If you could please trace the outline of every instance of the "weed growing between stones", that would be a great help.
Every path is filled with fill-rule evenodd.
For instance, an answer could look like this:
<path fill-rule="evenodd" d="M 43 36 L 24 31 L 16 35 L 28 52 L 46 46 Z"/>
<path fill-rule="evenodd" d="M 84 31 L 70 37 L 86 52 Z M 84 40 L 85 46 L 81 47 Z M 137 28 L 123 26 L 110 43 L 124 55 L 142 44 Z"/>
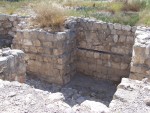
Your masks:
<path fill-rule="evenodd" d="M 36 14 L 36 16 L 33 22 L 34 24 L 38 24 L 41 27 L 52 27 L 50 28 L 54 31 L 58 30 L 56 31 L 59 31 L 63 25 L 64 21 L 65 20 L 67 16 L 67 12 L 66 9 L 59 4 L 54 3 L 56 2 L 44 1 L 45 2 L 41 1 L 43 2 L 38 3 L 34 6 L 34 10 Z"/>

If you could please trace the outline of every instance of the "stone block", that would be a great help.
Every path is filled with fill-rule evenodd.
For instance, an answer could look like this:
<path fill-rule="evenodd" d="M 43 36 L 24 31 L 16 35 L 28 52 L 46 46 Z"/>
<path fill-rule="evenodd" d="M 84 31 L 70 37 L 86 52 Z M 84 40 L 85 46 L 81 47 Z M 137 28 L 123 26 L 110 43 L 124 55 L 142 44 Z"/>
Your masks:
<path fill-rule="evenodd" d="M 53 43 L 51 42 L 42 42 L 42 44 L 45 48 L 46 47 L 52 48 L 53 47 Z"/>
<path fill-rule="evenodd" d="M 121 70 L 125 70 L 129 68 L 129 64 L 123 63 L 121 63 Z"/>
<path fill-rule="evenodd" d="M 37 30 L 38 34 L 39 35 L 35 34 L 40 41 L 43 42 L 41 41 L 46 41 L 47 39 L 47 33 L 43 31 L 44 32 L 38 32 Z"/>
<path fill-rule="evenodd" d="M 38 45 L 38 47 L 41 46 L 41 42 L 38 40 L 33 40 L 33 46 L 37 47 Z"/>
<path fill-rule="evenodd" d="M 103 29 L 107 29 L 108 25 L 107 27 L 107 23 L 103 23 L 101 24 L 102 28 Z"/>
<path fill-rule="evenodd" d="M 102 62 L 102 59 L 97 59 L 96 63 L 99 65 L 100 64 L 101 66 Z"/>
<path fill-rule="evenodd" d="M 94 71 L 96 70 L 96 64 L 89 64 L 89 70 Z"/>
<path fill-rule="evenodd" d="M 119 63 L 112 62 L 111 65 L 112 63 L 112 68 L 117 69 L 121 69 L 121 64 Z"/>
<path fill-rule="evenodd" d="M 127 37 L 126 41 L 132 43 L 134 43 L 134 37 L 132 36 L 127 36 Z"/>
<path fill-rule="evenodd" d="M 109 30 L 110 29 L 114 29 L 114 25 L 112 23 L 108 23 Z"/>
<path fill-rule="evenodd" d="M 111 34 L 117 35 L 115 34 L 117 34 L 117 30 L 113 29 L 111 30 Z"/>
<path fill-rule="evenodd" d="M 150 67 L 150 58 L 149 58 L 145 60 L 145 64 L 149 67 Z"/>
<path fill-rule="evenodd" d="M 119 35 L 119 42 L 124 42 L 125 44 L 126 40 L 126 36 L 121 35 L 120 37 Z"/>
<path fill-rule="evenodd" d="M 2 56 L 0 58 L 0 78 L 5 80 L 12 81 L 16 81 L 16 80 L 20 82 L 25 82 L 26 73 L 26 69 L 25 58 L 24 59 L 25 53 L 24 55 L 23 51 L 19 50 L 12 50 L 8 49 L 4 49 L 1 51 Z"/>
<path fill-rule="evenodd" d="M 93 25 L 93 30 L 101 30 L 102 29 L 101 22 L 94 22 Z"/>
<path fill-rule="evenodd" d="M 3 24 L 4 28 L 11 28 L 12 26 L 12 24 L 8 22 Z"/>
<path fill-rule="evenodd" d="M 110 54 L 101 54 L 101 59 L 104 60 L 109 60 L 110 58 Z"/>
<path fill-rule="evenodd" d="M 132 28 L 132 32 L 136 33 L 134 32 L 137 30 L 137 26 L 133 26 Z"/>
<path fill-rule="evenodd" d="M 113 38 L 114 42 L 117 43 L 119 38 L 118 39 L 118 35 L 114 35 Z"/>
<path fill-rule="evenodd" d="M 28 46 L 32 46 L 33 44 L 31 40 L 29 39 L 24 39 L 23 42 L 24 45 Z"/>
<path fill-rule="evenodd" d="M 119 30 L 121 30 L 122 27 L 121 24 L 116 23 L 115 25 L 114 23 L 114 29 Z"/>
<path fill-rule="evenodd" d="M 130 31 L 131 30 L 131 26 L 127 25 L 122 25 L 122 30 Z"/>
<path fill-rule="evenodd" d="M 134 65 L 132 63 L 131 68 L 131 72 L 135 72 L 141 74 L 146 74 L 146 70 L 147 72 L 148 68 L 142 66 Z"/>
<path fill-rule="evenodd" d="M 2 14 L 0 16 L 0 21 L 4 21 L 8 19 L 8 15 Z"/>
<path fill-rule="evenodd" d="M 38 51 L 37 47 L 31 46 L 30 45 L 28 52 L 33 53 L 38 53 Z"/>
<path fill-rule="evenodd" d="M 99 53 L 94 52 L 94 58 L 98 59 L 100 57 Z"/>
<path fill-rule="evenodd" d="M 109 69 L 108 68 L 103 66 L 102 68 L 101 66 L 101 73 L 105 75 L 108 75 L 108 71 Z"/>
<path fill-rule="evenodd" d="M 93 58 L 94 57 L 94 53 L 89 51 L 86 52 L 86 57 L 91 58 Z"/>
<path fill-rule="evenodd" d="M 17 21 L 13 21 L 13 25 L 15 28 L 18 24 L 18 22 Z"/>
<path fill-rule="evenodd" d="M 9 17 L 9 21 L 13 22 L 17 20 L 17 16 L 13 16 L 13 15 Z"/>

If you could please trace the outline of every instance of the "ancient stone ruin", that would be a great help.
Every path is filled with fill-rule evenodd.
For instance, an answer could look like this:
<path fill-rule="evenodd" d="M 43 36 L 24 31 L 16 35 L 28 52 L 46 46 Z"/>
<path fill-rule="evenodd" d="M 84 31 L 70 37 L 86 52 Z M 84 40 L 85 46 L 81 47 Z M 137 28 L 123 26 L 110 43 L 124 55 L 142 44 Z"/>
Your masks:
<path fill-rule="evenodd" d="M 150 97 L 150 95 L 148 95 L 150 86 L 149 82 L 150 76 L 150 29 L 148 28 L 117 24 L 108 23 L 92 19 L 84 18 L 72 18 L 68 19 L 65 23 L 65 31 L 52 33 L 39 28 L 31 29 L 21 26 L 20 28 L 18 24 L 21 20 L 20 17 L 16 16 L 4 15 L 0 15 L 0 47 L 3 48 L 0 52 L 0 68 L 1 70 L 0 75 L 0 79 L 11 81 L 25 82 L 26 74 L 30 76 L 36 77 L 49 83 L 53 83 L 61 85 L 64 85 L 68 83 L 76 76 L 81 74 L 86 76 L 90 76 L 99 80 L 106 80 L 118 83 L 122 80 L 121 84 L 118 86 L 118 90 L 113 97 L 113 101 L 110 103 L 109 108 L 98 103 L 92 102 L 96 105 L 102 107 L 101 112 L 94 110 L 91 102 L 86 101 L 86 102 L 77 107 L 71 108 L 67 105 L 67 107 L 60 110 L 68 109 L 70 113 L 74 112 L 77 113 L 81 113 L 89 106 L 92 108 L 86 113 L 120 113 L 127 113 L 126 108 L 130 113 L 134 113 L 136 106 L 131 104 L 136 103 L 140 106 L 141 99 L 146 97 Z M 145 113 L 150 110 L 149 105 L 149 100 L 145 100 L 145 103 L 142 103 L 143 108 Z M 56 100 L 61 100 L 62 104 L 62 96 L 58 94 Z M 9 89 L 9 85 L 4 84 L 2 80 L 0 86 L 5 86 Z M 134 99 L 130 101 L 130 97 L 126 94 L 130 94 Z M 128 104 L 132 106 L 133 110 L 127 107 Z M 50 102 L 50 108 L 54 108 L 51 105 L 52 104 L 51 97 Z M 30 88 L 32 93 L 37 91 L 32 89 Z M 141 96 L 143 93 L 143 96 L 139 100 L 138 96 Z M 3 47 L 11 47 L 11 49 L 5 48 Z M 137 80 L 145 79 L 142 81 L 137 81 Z M 138 113 L 142 112 L 140 108 Z M 13 87 L 17 86 L 12 83 Z M 27 86 L 20 86 L 23 87 L 29 87 Z M 84 100 L 83 98 L 78 100 Z"/>
<path fill-rule="evenodd" d="M 5 47 L 10 47 L 12 43 L 12 38 L 13 40 L 16 31 L 16 27 L 19 22 L 19 18 L 18 17 L 14 15 L 15 16 L 5 15 L 0 15 L 0 48 Z"/>
<path fill-rule="evenodd" d="M 25 81 L 26 71 L 26 67 L 24 58 L 25 54 L 20 50 L 10 50 L 9 48 L 5 48 L 1 50 L 0 53 L 0 79 L 12 81 L 18 81 L 22 83 L 26 82 Z"/>
<path fill-rule="evenodd" d="M 139 28 L 136 32 L 136 37 L 135 42 L 133 48 L 133 52 L 131 65 L 130 78 L 134 79 L 141 80 L 144 78 L 146 78 L 150 79 L 150 56 L 149 58 L 150 54 L 150 29 L 143 28 L 145 29 Z"/>
<path fill-rule="evenodd" d="M 63 32 L 59 32 L 54 34 L 53 33 L 49 33 L 45 31 L 40 31 L 36 29 L 27 29 L 17 30 L 16 36 L 13 41 L 13 48 L 22 50 L 26 53 L 27 57 L 26 56 L 27 64 L 27 71 L 29 74 L 33 74 L 47 81 L 60 84 L 64 84 L 70 81 L 70 78 L 76 74 L 74 73 L 80 73 L 92 76 L 101 79 L 106 79 L 114 81 L 120 81 L 122 77 L 129 77 L 130 71 L 130 64 L 132 56 L 132 49 L 134 42 L 135 37 L 135 33 L 136 27 L 125 26 L 118 24 L 112 24 L 86 19 L 79 18 L 75 19 L 67 20 L 66 24 L 67 30 Z"/>

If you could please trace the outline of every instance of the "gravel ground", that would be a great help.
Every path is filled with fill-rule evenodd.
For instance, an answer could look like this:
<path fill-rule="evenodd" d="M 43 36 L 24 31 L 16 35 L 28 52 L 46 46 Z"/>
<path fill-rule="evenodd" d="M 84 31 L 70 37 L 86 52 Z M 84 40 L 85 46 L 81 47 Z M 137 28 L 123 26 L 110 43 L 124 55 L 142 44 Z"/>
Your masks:
<path fill-rule="evenodd" d="M 73 106 L 77 104 L 81 104 L 83 101 L 88 100 L 100 102 L 108 106 L 111 101 L 114 94 L 116 90 L 116 86 L 113 82 L 105 80 L 96 80 L 87 76 L 79 75 L 79 74 L 72 78 L 71 82 L 63 86 L 61 86 L 54 84 L 50 84 L 40 80 L 41 79 L 32 79 L 32 78 L 28 76 L 27 83 L 27 84 L 36 88 L 39 89 L 54 93 L 59 92 L 61 92 L 65 97 L 65 102 L 71 106 Z"/>
<path fill-rule="evenodd" d="M 150 84 L 147 79 L 143 79 L 143 81 L 132 80 L 130 79 L 123 78 L 121 84 L 118 85 L 118 88 L 115 94 L 114 93 L 114 98 L 111 102 L 109 106 L 111 112 L 109 113 L 150 113 Z"/>
<path fill-rule="evenodd" d="M 30 77 L 27 77 L 27 81 L 25 84 L 21 84 L 17 82 L 12 82 L 4 81 L 0 80 L 0 113 L 108 113 L 109 111 L 108 106 L 116 89 L 115 85 L 112 83 L 108 81 L 98 81 L 88 77 L 84 76 L 77 76 L 73 78 L 73 80 L 68 84 L 63 86 L 59 86 L 54 84 L 49 84 L 38 79 L 34 79 Z"/>

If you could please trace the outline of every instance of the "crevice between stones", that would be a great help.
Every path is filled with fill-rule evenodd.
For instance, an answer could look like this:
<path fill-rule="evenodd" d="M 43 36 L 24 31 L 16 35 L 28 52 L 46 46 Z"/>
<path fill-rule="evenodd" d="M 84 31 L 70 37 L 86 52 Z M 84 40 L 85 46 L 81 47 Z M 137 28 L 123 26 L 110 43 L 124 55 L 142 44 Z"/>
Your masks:
<path fill-rule="evenodd" d="M 100 53 L 107 54 L 115 55 L 120 56 L 124 56 L 124 55 L 116 53 L 109 52 L 96 50 L 83 48 L 77 47 L 77 49 L 82 50 L 86 50 L 87 51 Z"/>

